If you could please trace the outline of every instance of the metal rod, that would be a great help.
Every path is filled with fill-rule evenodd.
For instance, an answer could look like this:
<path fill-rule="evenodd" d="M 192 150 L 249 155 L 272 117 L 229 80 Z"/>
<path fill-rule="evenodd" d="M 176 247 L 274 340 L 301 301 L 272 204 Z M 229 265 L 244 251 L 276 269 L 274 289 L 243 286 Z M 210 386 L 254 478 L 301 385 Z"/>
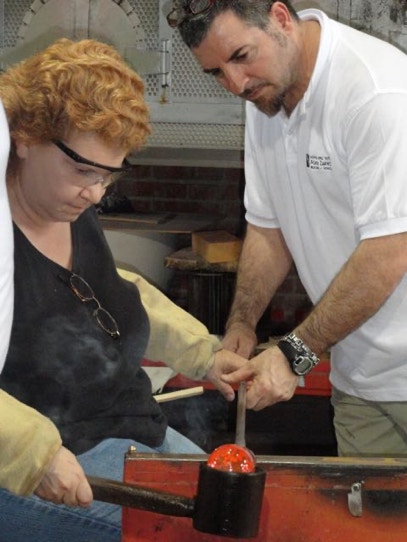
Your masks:
<path fill-rule="evenodd" d="M 237 407 L 236 428 L 235 444 L 240 445 L 238 446 L 246 447 L 245 429 L 246 421 L 246 382 L 244 381 L 240 383 L 238 391 Z"/>
<path fill-rule="evenodd" d="M 94 499 L 127 507 L 131 507 L 160 514 L 182 517 L 193 517 L 194 513 L 195 501 L 194 499 L 165 492 L 134 485 L 97 477 L 87 476 L 89 482 L 93 492 Z"/>

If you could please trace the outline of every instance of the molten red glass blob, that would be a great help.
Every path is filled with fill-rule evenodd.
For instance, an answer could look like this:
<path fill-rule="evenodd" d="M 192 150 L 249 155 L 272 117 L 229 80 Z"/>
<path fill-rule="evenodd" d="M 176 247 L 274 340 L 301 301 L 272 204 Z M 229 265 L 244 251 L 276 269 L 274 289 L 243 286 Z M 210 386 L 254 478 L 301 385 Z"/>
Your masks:
<path fill-rule="evenodd" d="M 208 466 L 218 470 L 242 473 L 250 473 L 255 471 L 256 460 L 254 454 L 246 448 L 235 444 L 227 444 L 217 447 L 210 455 L 207 462 Z"/>

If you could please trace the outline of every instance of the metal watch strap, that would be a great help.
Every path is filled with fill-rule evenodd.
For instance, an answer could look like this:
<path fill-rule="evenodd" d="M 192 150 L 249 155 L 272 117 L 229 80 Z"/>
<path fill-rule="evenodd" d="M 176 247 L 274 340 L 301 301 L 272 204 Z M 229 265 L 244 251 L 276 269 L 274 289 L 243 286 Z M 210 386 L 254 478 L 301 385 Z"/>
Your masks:
<path fill-rule="evenodd" d="M 291 364 L 292 360 L 293 361 L 298 354 L 298 349 L 295 348 L 286 338 L 287 337 L 283 337 L 278 343 L 279 348 L 283 353 Z"/>
<path fill-rule="evenodd" d="M 290 333 L 282 338 L 278 343 L 278 346 L 290 363 L 294 371 L 293 365 L 295 361 L 298 356 L 305 356 L 310 359 L 313 368 L 319 363 L 319 359 L 315 353 L 298 337 L 294 333 Z"/>

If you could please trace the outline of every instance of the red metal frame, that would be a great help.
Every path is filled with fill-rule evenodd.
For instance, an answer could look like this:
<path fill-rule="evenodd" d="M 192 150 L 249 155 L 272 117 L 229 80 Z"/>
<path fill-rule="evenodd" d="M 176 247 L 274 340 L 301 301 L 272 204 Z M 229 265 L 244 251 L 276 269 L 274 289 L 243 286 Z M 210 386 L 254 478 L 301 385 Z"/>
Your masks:
<path fill-rule="evenodd" d="M 407 461 L 391 459 L 322 458 L 262 456 L 258 458 L 258 465 L 267 472 L 259 536 L 249 539 L 254 542 L 407 542 Z M 189 497 L 195 496 L 200 461 L 206 460 L 206 456 L 161 456 L 134 453 L 127 456 L 125 463 L 124 481 Z M 165 516 L 150 512 L 124 508 L 123 513 L 123 531 L 122 542 L 223 542 L 237 540 L 230 538 L 211 535 L 194 530 L 191 519 Z M 362 517 L 354 517 L 350 512 L 347 499 L 353 485 L 362 482 Z"/>

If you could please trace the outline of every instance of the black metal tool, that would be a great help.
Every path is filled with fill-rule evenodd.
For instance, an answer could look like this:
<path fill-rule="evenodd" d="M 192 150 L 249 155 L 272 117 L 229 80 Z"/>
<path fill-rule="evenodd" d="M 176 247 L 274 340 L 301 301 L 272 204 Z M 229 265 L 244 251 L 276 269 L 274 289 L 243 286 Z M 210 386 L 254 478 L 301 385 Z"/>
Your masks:
<path fill-rule="evenodd" d="M 221 471 L 210 467 L 201 462 L 198 483 L 197 494 L 194 498 L 190 498 L 131 484 L 96 477 L 88 476 L 88 480 L 92 488 L 95 500 L 98 500 L 160 514 L 192 518 L 194 528 L 200 531 L 217 535 L 238 538 L 248 538 L 255 537 L 258 531 L 263 497 L 266 473 L 259 469 L 252 473 L 241 473 Z"/>

